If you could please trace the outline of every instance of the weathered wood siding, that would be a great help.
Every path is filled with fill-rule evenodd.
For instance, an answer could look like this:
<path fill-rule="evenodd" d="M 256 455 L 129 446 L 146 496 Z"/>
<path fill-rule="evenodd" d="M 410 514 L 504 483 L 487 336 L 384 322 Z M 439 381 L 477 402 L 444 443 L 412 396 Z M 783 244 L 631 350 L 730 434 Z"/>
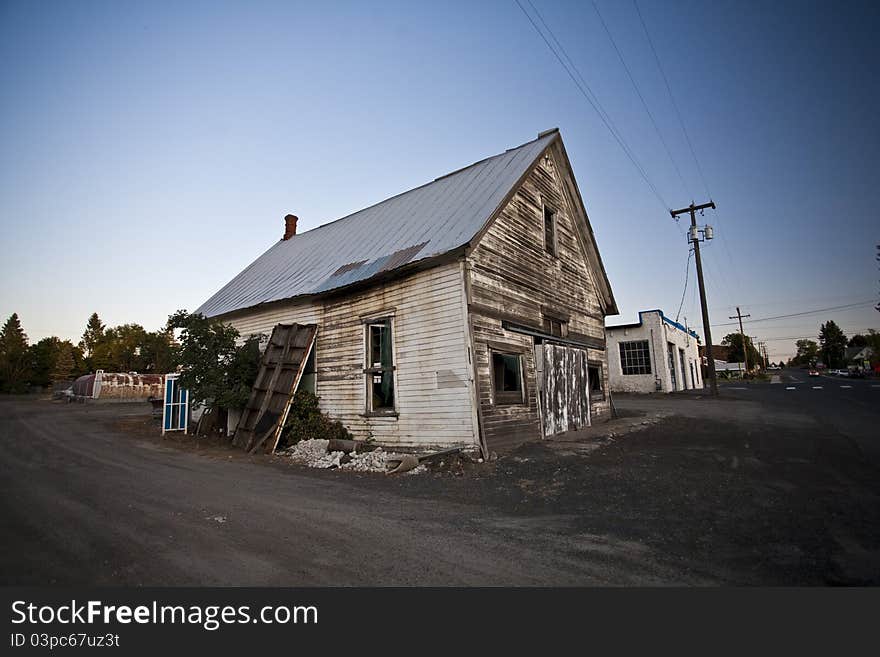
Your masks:
<path fill-rule="evenodd" d="M 478 443 L 475 408 L 472 402 L 473 388 L 472 368 L 468 356 L 467 319 L 462 263 L 452 262 L 344 296 L 331 297 L 308 303 L 289 303 L 238 312 L 223 318 L 244 336 L 270 333 L 278 322 L 319 325 L 316 346 L 317 391 L 321 408 L 346 426 L 359 438 L 373 437 L 378 443 L 408 447 Z M 366 399 L 364 319 L 393 315 L 393 346 L 395 361 L 395 388 L 399 417 L 365 416 Z"/>
<path fill-rule="evenodd" d="M 572 338 L 584 336 L 604 342 L 604 315 L 595 284 L 595 279 L 576 235 L 572 209 L 564 193 L 559 165 L 551 153 L 540 160 L 467 258 L 468 299 L 476 366 L 476 376 L 484 434 L 490 450 L 505 449 L 523 441 L 541 437 L 535 374 L 535 357 L 532 338 L 502 328 L 503 320 L 541 329 L 545 310 L 567 317 L 568 334 Z M 524 353 L 526 402 L 521 405 L 494 404 L 490 367 L 490 351 L 494 346 L 499 349 L 504 345 Z M 546 202 L 556 213 L 557 256 L 545 253 L 543 207 Z M 607 363 L 604 349 L 589 349 L 589 359 L 602 365 L 603 389 L 607 390 Z M 610 406 L 607 394 L 605 400 L 590 403 L 593 420 L 609 413 Z"/>

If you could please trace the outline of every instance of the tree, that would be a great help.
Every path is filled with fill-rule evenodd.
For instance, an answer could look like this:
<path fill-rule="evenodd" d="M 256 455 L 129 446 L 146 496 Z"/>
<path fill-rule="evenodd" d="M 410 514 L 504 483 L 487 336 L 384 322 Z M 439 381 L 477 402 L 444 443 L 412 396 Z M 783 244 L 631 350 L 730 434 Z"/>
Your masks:
<path fill-rule="evenodd" d="M 8 319 L 0 332 L 0 391 L 11 393 L 21 393 L 27 391 L 31 374 L 27 335 L 24 332 L 17 314 L 13 313 Z"/>
<path fill-rule="evenodd" d="M 53 336 L 45 338 L 30 346 L 29 351 L 30 366 L 32 371 L 31 384 L 37 386 L 45 387 L 50 385 L 52 381 L 51 374 L 55 366 L 60 348 L 61 342 L 57 337 Z"/>
<path fill-rule="evenodd" d="M 104 336 L 105 328 L 96 312 L 90 316 L 79 346 L 83 350 L 84 354 L 87 358 L 91 358 L 97 345 L 100 343 Z"/>
<path fill-rule="evenodd" d="M 75 370 L 74 347 L 69 341 L 60 342 L 55 363 L 51 373 L 51 378 L 52 382 L 61 382 L 70 380 Z"/>
<path fill-rule="evenodd" d="M 820 326 L 819 341 L 823 360 L 826 366 L 834 368 L 842 366 L 844 363 L 847 339 L 844 333 L 832 319 Z"/>
<path fill-rule="evenodd" d="M 801 339 L 796 342 L 797 353 L 791 363 L 793 365 L 815 365 L 819 354 L 819 346 L 815 341 L 807 339 Z"/>
<path fill-rule="evenodd" d="M 174 341 L 172 332 L 168 330 L 161 330 L 153 332 L 146 333 L 140 351 L 140 367 L 143 372 L 166 373 L 172 371 L 174 367 L 173 356 Z"/>
<path fill-rule="evenodd" d="M 744 358 L 743 337 L 739 332 L 727 334 L 720 343 L 728 348 L 728 357 L 731 362 L 744 362 Z M 748 362 L 750 367 L 752 367 L 764 361 L 753 344 L 751 338 L 745 335 L 745 343 L 748 354 Z"/>
<path fill-rule="evenodd" d="M 880 364 L 880 333 L 874 329 L 869 329 L 868 333 L 865 337 L 867 342 L 867 346 L 871 348 L 872 352 L 870 359 L 871 366 L 874 367 Z"/>
<path fill-rule="evenodd" d="M 857 334 L 850 338 L 847 345 L 849 347 L 855 347 L 862 348 L 868 345 L 868 340 L 863 334 Z"/>
<path fill-rule="evenodd" d="M 106 369 L 122 372 L 139 371 L 141 362 L 141 352 L 147 333 L 143 327 L 137 324 L 125 324 L 106 330 L 103 338 L 96 347 L 98 359 L 107 363 Z"/>
<path fill-rule="evenodd" d="M 251 336 L 242 344 L 236 347 L 234 354 L 226 369 L 226 385 L 224 393 L 217 400 L 219 405 L 225 408 L 243 409 L 249 399 L 252 387 L 259 371 L 261 356 L 260 340 L 258 336 Z"/>
<path fill-rule="evenodd" d="M 181 309 L 168 318 L 168 328 L 180 330 L 178 342 L 172 349 L 173 362 L 180 373 L 180 384 L 189 390 L 193 403 L 201 403 L 210 408 L 226 409 L 244 407 L 258 371 L 260 356 L 259 339 L 255 337 L 250 338 L 240 345 L 236 344 L 239 337 L 238 331 L 220 321 L 207 318 L 200 314 L 190 314 Z"/>

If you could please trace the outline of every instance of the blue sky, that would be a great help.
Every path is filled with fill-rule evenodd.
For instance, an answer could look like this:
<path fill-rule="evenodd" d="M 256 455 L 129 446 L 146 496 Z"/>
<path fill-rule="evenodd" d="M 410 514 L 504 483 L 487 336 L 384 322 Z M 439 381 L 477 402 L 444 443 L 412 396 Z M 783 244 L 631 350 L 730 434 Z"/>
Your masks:
<path fill-rule="evenodd" d="M 708 196 L 631 1 L 596 1 L 683 175 L 682 185 L 590 2 L 532 0 L 634 152 L 664 200 L 656 198 L 514 2 L 477 3 L 113 2 L 4 2 L 0 7 L 0 315 L 18 312 L 32 341 L 51 334 L 77 339 L 93 310 L 109 325 L 136 322 L 155 330 L 177 308 L 193 309 L 279 238 L 286 212 L 300 216 L 300 230 L 309 229 L 530 139 L 556 125 L 562 132 L 622 314 L 610 322 L 634 321 L 640 309 L 660 307 L 674 318 L 683 294 L 687 248 L 683 235 L 664 209 Z M 737 304 L 755 319 L 877 299 L 880 274 L 874 257 L 880 229 L 873 201 L 879 186 L 877 10 L 869 4 L 750 2 L 664 2 L 640 0 L 639 5 L 662 62 L 718 212 L 706 214 L 718 237 L 703 249 L 712 324 L 725 324 Z M 746 331 L 768 341 L 771 358 L 793 353 L 793 337 L 815 335 L 822 320 L 835 319 L 848 334 L 880 326 L 880 315 L 865 302 L 859 307 L 750 325 Z M 701 324 L 692 268 L 682 313 L 691 325 Z M 732 327 L 718 326 L 712 330 L 716 343 Z"/>

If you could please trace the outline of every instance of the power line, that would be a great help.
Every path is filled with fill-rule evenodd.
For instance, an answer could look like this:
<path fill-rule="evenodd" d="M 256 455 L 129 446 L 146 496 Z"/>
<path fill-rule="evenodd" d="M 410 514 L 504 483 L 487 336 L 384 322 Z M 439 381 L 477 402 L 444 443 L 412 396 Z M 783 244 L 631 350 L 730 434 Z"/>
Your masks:
<path fill-rule="evenodd" d="M 570 68 L 544 34 L 519 0 L 514 0 L 539 35 L 565 70 L 580 92 L 597 113 L 602 121 L 663 207 L 666 212 L 670 207 L 648 177 L 646 172 L 622 137 L 612 126 L 610 118 L 601 106 L 597 98 L 583 78 L 576 66 L 572 63 Z M 560 52 L 565 51 L 535 6 L 527 0 L 535 13 L 553 39 L 559 46 Z M 565 58 L 571 61 L 566 53 Z"/>
<path fill-rule="evenodd" d="M 688 133 L 680 111 L 676 102 L 668 79 L 666 75 L 638 5 L 637 0 L 633 0 L 638 16 L 643 28 L 658 67 L 662 76 L 686 140 L 707 194 L 711 200 L 712 196 Z"/>
<path fill-rule="evenodd" d="M 651 38 L 643 16 L 638 5 L 637 0 L 633 0 L 637 15 L 642 26 L 659 71 L 663 80 L 683 133 L 708 197 L 712 199 L 712 195 L 684 121 L 658 53 Z M 723 230 L 719 229 L 718 235 L 730 263 L 735 285 L 742 293 L 742 283 Z M 722 269 L 718 276 L 729 294 L 731 294 L 727 278 Z M 673 163 L 681 178 L 680 171 L 673 159 Z M 682 177 L 682 183 L 687 187 Z M 593 0 L 594 7 L 596 7 L 595 0 Z M 667 150 L 671 159 L 671 153 Z"/>
<path fill-rule="evenodd" d="M 812 340 L 816 340 L 817 336 L 815 335 L 809 335 L 807 336 L 790 336 L 774 338 L 764 338 L 764 341 L 768 342 L 773 341 L 786 341 L 807 339 Z M 861 333 L 857 330 L 850 330 L 851 333 L 856 334 Z"/>
<path fill-rule="evenodd" d="M 693 255 L 693 249 L 689 249 L 686 265 L 686 273 L 683 291 L 680 303 L 678 310 L 676 314 L 675 321 L 678 322 L 683 305 L 688 285 L 689 272 L 691 256 Z"/>
<path fill-rule="evenodd" d="M 602 15 L 595 0 L 593 0 L 592 4 L 601 23 L 627 75 L 649 118 L 660 141 L 682 184 L 685 193 L 689 195 L 688 188 L 680 169 L 674 158 L 668 145 L 661 132 L 653 114 L 649 108 L 647 103 L 618 46 L 613 37 L 611 32 Z"/>
<path fill-rule="evenodd" d="M 863 294 L 854 294 L 841 296 L 840 294 L 824 296 L 796 297 L 787 298 L 784 303 L 789 304 L 800 304 L 806 302 L 845 301 L 848 303 L 863 303 L 856 299 L 861 299 L 866 295 L 872 293 L 864 290 Z M 773 301 L 756 302 L 748 301 L 742 302 L 742 305 L 746 305 L 752 308 L 772 306 L 778 307 L 781 301 L 775 300 Z M 731 311 L 735 309 L 735 304 L 728 306 L 723 306 L 711 307 L 710 310 L 722 311 Z"/>
<path fill-rule="evenodd" d="M 818 309 L 796 313 L 753 319 L 749 323 L 753 323 L 800 316 L 815 314 L 831 311 L 870 305 L 875 304 L 874 300 L 867 301 L 832 307 Z M 712 327 L 736 325 L 737 322 L 724 323 L 711 325 Z"/>

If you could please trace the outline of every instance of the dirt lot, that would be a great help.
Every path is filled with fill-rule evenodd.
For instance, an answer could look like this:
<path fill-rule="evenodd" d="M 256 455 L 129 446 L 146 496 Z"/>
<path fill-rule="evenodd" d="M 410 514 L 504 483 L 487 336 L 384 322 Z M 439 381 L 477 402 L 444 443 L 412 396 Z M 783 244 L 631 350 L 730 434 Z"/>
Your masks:
<path fill-rule="evenodd" d="M 549 442 L 526 445 L 492 463 L 474 464 L 451 459 L 421 476 L 394 476 L 306 469 L 279 457 L 251 456 L 223 447 L 159 439 L 143 410 L 130 409 L 125 416 L 98 408 L 68 410 L 54 405 L 34 416 L 32 403 L 14 414 L 18 422 L 0 424 L 7 445 L 20 431 L 35 430 L 46 416 L 57 419 L 38 431 L 70 431 L 69 421 L 91 421 L 101 428 L 99 445 L 78 445 L 78 455 L 99 460 L 108 445 L 130 473 L 128 507 L 169 534 L 195 535 L 199 538 L 162 547 L 148 567 L 134 567 L 137 582 L 324 584 L 880 584 L 880 472 L 851 439 L 802 412 L 763 414 L 761 401 L 676 399 L 661 403 L 620 400 L 625 419 L 599 427 L 581 443 Z M 46 528 L 55 512 L 38 493 L 24 494 L 9 460 L 0 478 L 4 495 L 6 525 L 27 537 L 26 545 L 8 545 L 2 555 L 4 581 L 71 581 L 45 560 L 72 549 Z M 229 571 L 229 554 L 210 563 L 211 548 L 197 569 L 181 571 L 168 565 L 193 559 L 203 539 L 205 518 L 223 517 L 224 545 L 252 566 Z M 101 534 L 108 530 L 92 519 L 85 554 L 97 548 L 108 562 L 126 562 L 132 555 Z M 57 488 L 59 478 L 76 480 L 76 465 L 51 461 L 51 481 L 35 475 L 29 487 Z M 76 481 L 100 506 L 109 492 L 99 479 L 115 475 L 94 466 L 88 483 Z M 170 518 L 141 500 L 172 495 Z M 151 445 L 149 464 L 131 463 L 129 456 L 143 454 L 139 444 Z M 131 582 L 131 565 L 116 570 L 124 575 L 109 582 Z M 126 525 L 126 510 L 119 508 L 114 522 Z M 188 479 L 180 491 L 174 469 Z M 258 537 L 247 532 L 256 522 L 262 528 Z M 266 541 L 275 541 L 271 555 L 265 553 Z M 265 503 L 265 487 L 270 486 L 272 499 Z M 25 558 L 17 547 L 37 556 Z M 96 439 L 77 434 L 80 442 Z M 109 581 L 95 573 L 92 581 Z"/>

